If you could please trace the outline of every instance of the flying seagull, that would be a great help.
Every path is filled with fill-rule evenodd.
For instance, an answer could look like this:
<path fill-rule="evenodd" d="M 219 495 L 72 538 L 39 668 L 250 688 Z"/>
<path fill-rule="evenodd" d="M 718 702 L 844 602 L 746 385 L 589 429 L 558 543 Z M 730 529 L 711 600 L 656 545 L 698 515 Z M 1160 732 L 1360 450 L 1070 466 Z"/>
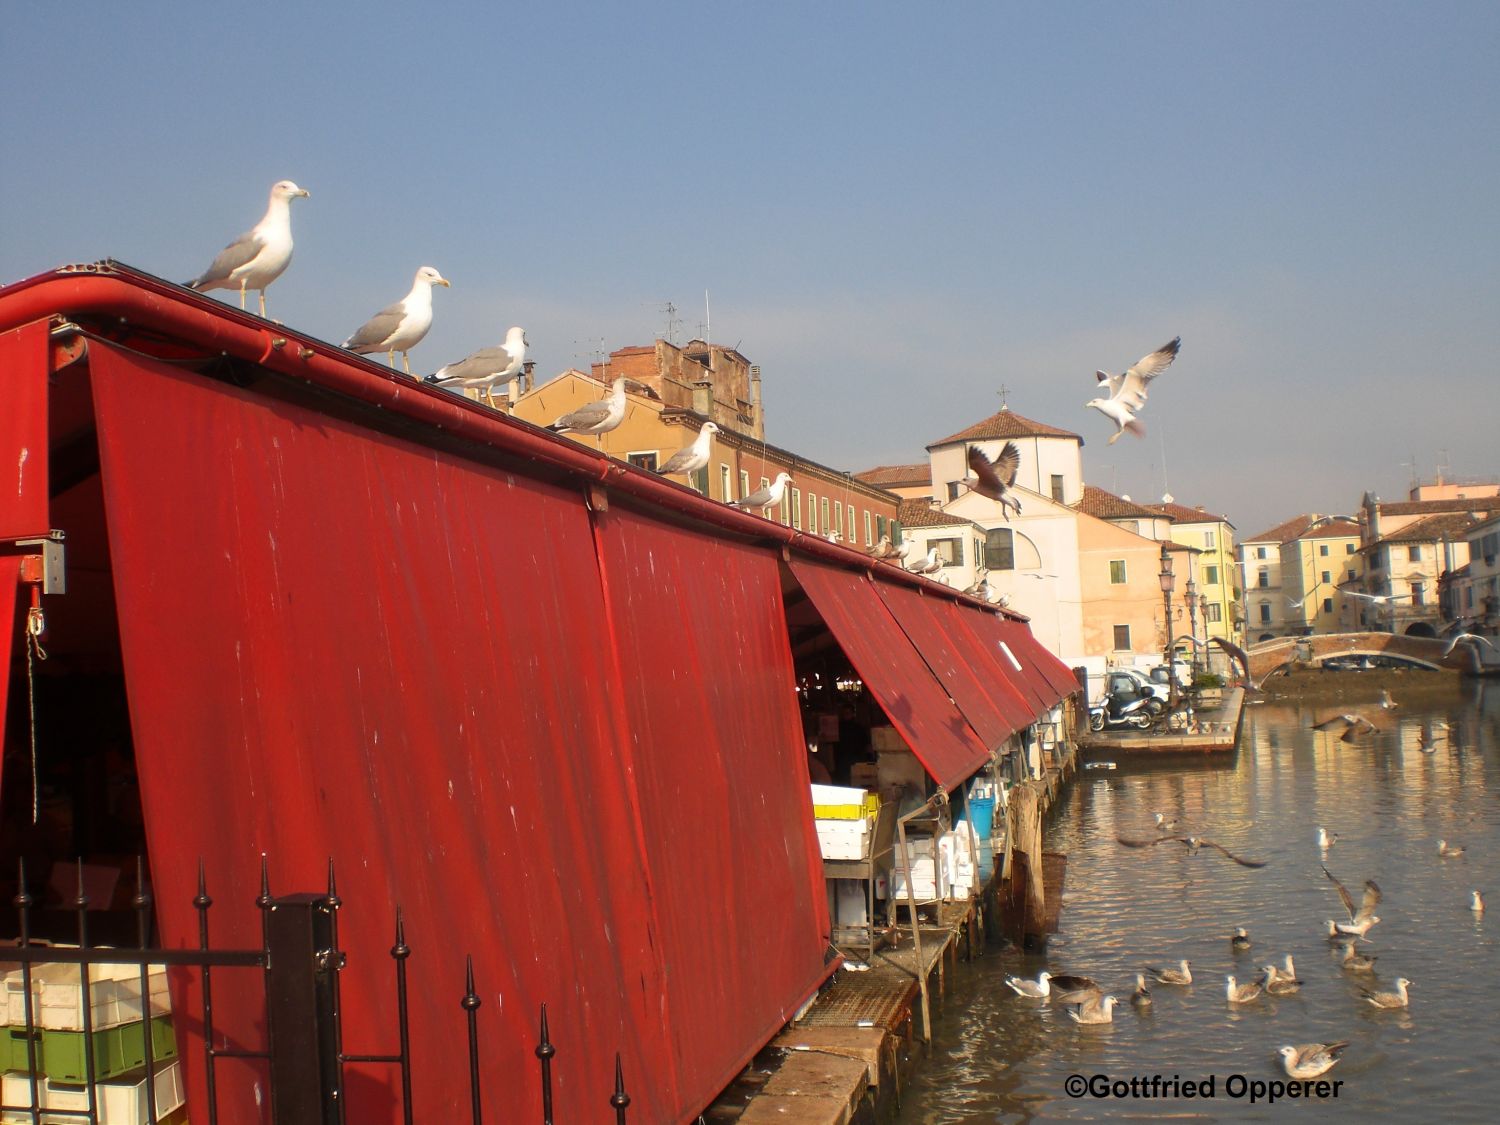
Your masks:
<path fill-rule="evenodd" d="M 1217 645 L 1226 652 L 1238 667 L 1247 688 L 1251 690 L 1259 690 L 1257 685 L 1252 681 L 1248 654 L 1243 648 L 1224 638 L 1218 637 L 1211 637 L 1209 642 Z"/>
<path fill-rule="evenodd" d="M 1108 398 L 1093 398 L 1085 406 L 1095 408 L 1116 423 L 1116 432 L 1108 439 L 1111 445 L 1127 430 L 1138 436 L 1144 436 L 1144 428 L 1135 416 L 1145 405 L 1149 383 L 1175 360 L 1180 346 L 1180 336 L 1154 352 L 1144 357 L 1119 376 L 1096 370 L 1098 384 L 1107 385 L 1110 394 Z"/>
<path fill-rule="evenodd" d="M 1321 868 L 1329 881 L 1333 883 L 1348 916 L 1348 923 L 1330 923 L 1331 929 L 1339 934 L 1363 937 L 1371 927 L 1381 920 L 1373 914 L 1382 897 L 1381 888 L 1372 880 L 1366 880 L 1360 904 L 1357 909 L 1350 891 L 1325 867 Z"/>
<path fill-rule="evenodd" d="M 732 502 L 733 506 L 748 510 L 754 509 L 759 510 L 764 514 L 765 509 L 781 503 L 787 485 L 792 479 L 788 473 L 780 471 L 770 484 L 760 488 L 741 498 Z"/>
<path fill-rule="evenodd" d="M 549 430 L 561 434 L 570 433 L 600 436 L 617 428 L 623 421 L 626 411 L 625 377 L 617 377 L 612 381 L 610 394 L 603 399 L 585 404 L 561 416 L 548 426 Z"/>
<path fill-rule="evenodd" d="M 1075 1004 L 1095 1000 L 1103 994 L 1102 988 L 1091 979 L 1083 976 L 1062 974 L 1050 976 L 1052 999 L 1064 1004 Z"/>
<path fill-rule="evenodd" d="M 663 465 L 656 470 L 660 475 L 691 474 L 705 467 L 711 458 L 710 448 L 712 435 L 719 432 L 719 428 L 714 422 L 705 422 L 694 440 L 680 449 Z"/>
<path fill-rule="evenodd" d="M 1400 594 L 1374 595 L 1351 590 L 1341 590 L 1342 596 L 1366 600 L 1378 605 L 1386 605 L 1409 598 L 1411 594 Z"/>
<path fill-rule="evenodd" d="M 410 375 L 409 350 L 424 338 L 433 322 L 432 291 L 435 285 L 450 287 L 450 283 L 434 267 L 424 266 L 416 272 L 411 290 L 400 300 L 380 311 L 345 340 L 342 346 L 358 354 L 366 355 L 386 351 L 389 365 L 394 368 L 394 355 L 398 351 L 402 352 L 405 372 Z"/>
<path fill-rule="evenodd" d="M 459 362 L 444 366 L 425 379 L 427 383 L 446 389 L 482 389 L 488 403 L 494 409 L 493 391 L 496 387 L 508 384 L 523 373 L 528 342 L 522 327 L 514 326 L 508 330 L 504 343 L 478 350 Z"/>
<path fill-rule="evenodd" d="M 1455 635 L 1450 639 L 1441 656 L 1445 658 L 1452 654 L 1459 645 L 1466 645 L 1473 649 L 1476 657 L 1478 656 L 1478 646 L 1482 644 L 1495 651 L 1496 647 L 1489 638 L 1468 632 L 1464 632 Z"/>
<path fill-rule="evenodd" d="M 1293 1079 L 1304 1080 L 1314 1079 L 1324 1074 L 1336 1064 L 1349 1044 L 1347 1040 L 1327 1044 L 1317 1043 L 1282 1046 L 1277 1052 L 1287 1075 Z"/>
<path fill-rule="evenodd" d="M 970 446 L 967 451 L 967 461 L 969 469 L 976 479 L 976 483 L 969 485 L 971 490 L 1000 504 L 1002 515 L 1008 521 L 1011 508 L 1019 515 L 1021 511 L 1019 500 L 1010 493 L 1016 478 L 1020 462 L 1020 451 L 1013 441 L 1007 441 L 992 462 L 978 446 Z"/>
<path fill-rule="evenodd" d="M 1367 733 L 1378 733 L 1380 729 L 1360 714 L 1352 713 L 1344 713 L 1312 725 L 1311 729 L 1325 731 L 1341 729 L 1340 741 L 1350 742 Z"/>
<path fill-rule="evenodd" d="M 1050 995 L 1050 973 L 1044 970 L 1039 975 L 1037 980 L 1033 981 L 1013 976 L 1005 976 L 1005 983 L 1014 990 L 1017 994 L 1030 999 L 1044 999 Z"/>
<path fill-rule="evenodd" d="M 1266 861 L 1257 861 L 1245 859 L 1231 852 L 1222 845 L 1210 840 L 1194 836 L 1163 836 L 1146 840 L 1134 840 L 1117 836 L 1117 842 L 1125 846 L 1135 848 L 1147 848 L 1163 843 L 1173 842 L 1184 844 L 1190 855 L 1195 854 L 1203 847 L 1212 848 L 1240 865 L 1252 868 L 1261 868 L 1266 866 Z"/>
<path fill-rule="evenodd" d="M 1394 991 L 1384 992 L 1375 992 L 1367 989 L 1363 990 L 1364 998 L 1370 1003 L 1378 1008 L 1387 1009 L 1403 1009 L 1408 1007 L 1409 1001 L 1407 990 L 1413 982 L 1401 976 L 1394 983 Z"/>
<path fill-rule="evenodd" d="M 247 288 L 259 292 L 260 316 L 266 316 L 265 290 L 287 267 L 292 257 L 293 247 L 290 225 L 290 200 L 299 197 L 309 197 L 310 193 L 290 180 L 282 180 L 272 185 L 267 212 L 257 224 L 222 250 L 203 273 L 185 284 L 194 290 L 239 289 L 241 310 L 245 308 Z"/>
<path fill-rule="evenodd" d="M 1190 985 L 1193 980 L 1189 961 L 1185 959 L 1179 962 L 1179 968 L 1160 968 L 1149 965 L 1145 967 L 1146 972 L 1151 975 L 1154 980 L 1160 983 L 1174 985 Z"/>

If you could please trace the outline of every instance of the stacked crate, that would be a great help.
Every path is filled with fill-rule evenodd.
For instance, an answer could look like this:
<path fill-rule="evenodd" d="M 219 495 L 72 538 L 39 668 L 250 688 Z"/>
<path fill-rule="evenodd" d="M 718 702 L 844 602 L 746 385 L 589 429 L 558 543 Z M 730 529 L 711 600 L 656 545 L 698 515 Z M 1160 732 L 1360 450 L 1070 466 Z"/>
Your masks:
<path fill-rule="evenodd" d="M 878 796 L 858 788 L 813 784 L 812 789 L 816 829 L 823 858 L 829 860 L 860 860 L 867 852 L 874 819 L 879 813 L 880 800 Z"/>
<path fill-rule="evenodd" d="M 3 1069 L 3 1105 L 31 1106 L 33 1082 L 40 1108 L 82 1112 L 89 1108 L 90 1054 L 100 1125 L 136 1125 L 147 1120 L 146 1034 L 151 1036 L 156 1116 L 166 1121 L 184 1105 L 185 1097 L 172 1027 L 164 965 L 149 967 L 146 998 L 142 997 L 140 967 L 132 965 L 89 965 L 89 1035 L 84 1032 L 84 991 L 81 967 L 71 964 L 37 964 L 31 969 L 30 1025 L 27 1020 L 25 976 L 20 968 L 5 973 L 5 1027 L 0 1030 L 0 1065 Z M 5 1123 L 31 1121 L 30 1114 L 10 1110 L 0 1118 Z M 42 1114 L 41 1122 L 76 1123 L 80 1117 Z"/>

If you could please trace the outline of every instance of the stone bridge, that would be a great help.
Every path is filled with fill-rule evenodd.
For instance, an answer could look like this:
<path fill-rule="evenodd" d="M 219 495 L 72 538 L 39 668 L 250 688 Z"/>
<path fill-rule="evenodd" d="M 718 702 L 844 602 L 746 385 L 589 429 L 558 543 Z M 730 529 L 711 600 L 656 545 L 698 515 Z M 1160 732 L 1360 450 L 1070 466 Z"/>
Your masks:
<path fill-rule="evenodd" d="M 1270 673 L 1296 660 L 1309 660 L 1316 664 L 1330 658 L 1348 656 L 1384 656 L 1402 659 L 1427 668 L 1471 672 L 1479 670 L 1479 663 L 1472 645 L 1462 645 L 1445 659 L 1442 654 L 1448 642 L 1443 639 L 1417 637 L 1381 632 L 1355 632 L 1280 638 L 1259 643 L 1248 649 L 1250 672 L 1253 681 L 1258 684 Z"/>

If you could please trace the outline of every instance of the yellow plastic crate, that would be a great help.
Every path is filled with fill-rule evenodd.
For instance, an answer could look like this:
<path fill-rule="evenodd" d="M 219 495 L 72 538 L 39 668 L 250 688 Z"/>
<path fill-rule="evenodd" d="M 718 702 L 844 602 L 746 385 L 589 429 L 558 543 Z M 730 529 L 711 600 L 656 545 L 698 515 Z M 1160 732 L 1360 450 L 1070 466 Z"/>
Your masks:
<path fill-rule="evenodd" d="M 868 793 L 861 804 L 838 804 L 832 805 L 814 804 L 815 819 L 847 820 L 874 819 L 879 812 L 880 800 L 878 794 Z"/>

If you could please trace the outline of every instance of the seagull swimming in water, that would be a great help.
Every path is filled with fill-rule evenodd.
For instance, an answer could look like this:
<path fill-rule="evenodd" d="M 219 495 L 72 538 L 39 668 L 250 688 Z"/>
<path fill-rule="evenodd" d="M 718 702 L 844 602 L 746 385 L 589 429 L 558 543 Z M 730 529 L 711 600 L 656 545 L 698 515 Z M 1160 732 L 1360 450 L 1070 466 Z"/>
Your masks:
<path fill-rule="evenodd" d="M 1077 1024 L 1103 1024 L 1112 1022 L 1112 1012 L 1117 1000 L 1112 994 L 1103 997 L 1096 1003 L 1083 1003 L 1067 1009 L 1069 1015 Z"/>
<path fill-rule="evenodd" d="M 1403 977 L 1397 979 L 1394 983 L 1394 991 L 1382 992 L 1376 992 L 1369 990 L 1363 990 L 1365 1000 L 1378 1008 L 1385 1009 L 1403 1009 L 1409 1007 L 1409 999 L 1407 991 L 1413 982 Z"/>
<path fill-rule="evenodd" d="M 1017 994 L 1030 999 L 1045 999 L 1050 995 L 1051 989 L 1050 981 L 1052 974 L 1044 969 L 1039 975 L 1036 981 L 1032 981 L 1014 976 L 1005 976 L 1005 983 L 1013 989 Z"/>
<path fill-rule="evenodd" d="M 1089 977 L 1063 974 L 1051 976 L 1049 983 L 1052 991 L 1051 998 L 1063 1004 L 1076 1004 L 1096 999 L 1104 993 L 1101 987 Z"/>
<path fill-rule="evenodd" d="M 1251 940 L 1245 928 L 1239 927 L 1231 937 L 1230 942 L 1232 950 L 1240 952 L 1250 949 L 1252 944 Z"/>
<path fill-rule="evenodd" d="M 1317 829 L 1317 839 L 1318 847 L 1322 850 L 1326 850 L 1332 847 L 1339 837 L 1337 833 L 1330 833 L 1324 827 L 1320 826 Z"/>
<path fill-rule="evenodd" d="M 1449 844 L 1446 840 L 1438 840 L 1438 853 L 1440 857 L 1447 858 L 1455 858 L 1463 855 L 1466 851 L 1466 846 Z"/>
<path fill-rule="evenodd" d="M 1180 348 L 1180 336 L 1135 363 L 1121 375 L 1114 375 L 1101 371 L 1096 371 L 1097 382 L 1108 387 L 1110 394 L 1108 398 L 1094 398 L 1085 405 L 1099 411 L 1115 423 L 1116 431 L 1108 440 L 1111 445 L 1127 430 L 1139 437 L 1144 435 L 1144 428 L 1135 416 L 1145 407 L 1149 383 L 1174 361 Z"/>
<path fill-rule="evenodd" d="M 289 180 L 281 180 L 271 187 L 267 212 L 251 230 L 241 235 L 221 251 L 205 271 L 186 285 L 194 290 L 239 289 L 241 310 L 245 308 L 247 288 L 258 290 L 261 318 L 266 316 L 265 289 L 283 273 L 292 259 L 293 243 L 290 227 L 290 201 L 295 198 L 307 198 L 311 193 Z"/>
<path fill-rule="evenodd" d="M 1400 704 L 1393 699 L 1388 689 L 1382 687 L 1381 692 L 1380 706 L 1385 710 L 1390 711 L 1399 708 Z"/>
<path fill-rule="evenodd" d="M 1263 969 L 1263 987 L 1268 995 L 1277 996 L 1290 995 L 1299 991 L 1304 983 L 1293 976 L 1284 974 L 1274 965 L 1265 965 Z"/>
<path fill-rule="evenodd" d="M 1304 1080 L 1314 1079 L 1324 1074 L 1338 1062 L 1343 1052 L 1349 1045 L 1348 1040 L 1328 1044 L 1316 1043 L 1281 1047 L 1278 1052 L 1287 1075 L 1293 1079 Z"/>
<path fill-rule="evenodd" d="M 1382 893 L 1378 885 L 1372 880 L 1366 880 L 1360 904 L 1357 909 L 1347 888 L 1323 866 L 1324 875 L 1333 883 L 1346 910 L 1349 920 L 1346 924 L 1329 921 L 1330 929 L 1342 935 L 1363 937 L 1380 919 L 1374 915 L 1374 910 L 1381 900 Z"/>
<path fill-rule="evenodd" d="M 1226 999 L 1229 1004 L 1242 1004 L 1251 1002 L 1259 998 L 1262 993 L 1262 985 L 1255 981 L 1238 984 L 1234 976 L 1229 974 L 1226 978 Z"/>
<path fill-rule="evenodd" d="M 1483 915 L 1485 908 L 1485 903 L 1482 894 L 1478 889 L 1472 891 L 1471 897 L 1470 908 L 1473 913 L 1477 915 Z"/>
<path fill-rule="evenodd" d="M 1149 965 L 1145 967 L 1146 972 L 1157 982 L 1171 985 L 1190 985 L 1193 979 L 1189 960 L 1184 959 L 1179 962 L 1180 968 L 1160 968 Z"/>
<path fill-rule="evenodd" d="M 1149 1007 L 1152 1003 L 1152 996 L 1146 985 L 1144 973 L 1136 973 L 1136 989 L 1132 992 L 1131 999 L 1132 1004 L 1139 1008 Z"/>
<path fill-rule="evenodd" d="M 1354 942 L 1350 940 L 1344 943 L 1344 953 L 1339 966 L 1346 971 L 1360 973 L 1374 973 L 1377 957 L 1373 955 L 1364 955 L 1356 952 Z"/>
<path fill-rule="evenodd" d="M 1186 846 L 1189 854 L 1194 855 L 1203 847 L 1212 848 L 1238 864 L 1250 868 L 1260 868 L 1266 866 L 1266 861 L 1249 860 L 1236 855 L 1217 842 L 1196 836 L 1163 836 L 1147 840 L 1134 840 L 1117 836 L 1117 842 L 1124 846 L 1135 848 L 1148 848 L 1164 843 L 1180 843 Z"/>

